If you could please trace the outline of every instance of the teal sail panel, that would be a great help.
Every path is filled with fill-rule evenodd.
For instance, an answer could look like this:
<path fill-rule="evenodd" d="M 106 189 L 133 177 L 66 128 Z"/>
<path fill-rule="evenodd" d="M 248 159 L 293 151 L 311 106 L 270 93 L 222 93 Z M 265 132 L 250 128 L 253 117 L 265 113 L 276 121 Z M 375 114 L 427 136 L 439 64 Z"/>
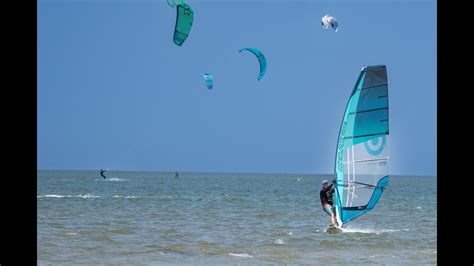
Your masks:
<path fill-rule="evenodd" d="M 336 152 L 335 171 L 336 188 L 334 197 L 337 223 L 341 226 L 374 208 L 388 183 L 389 149 L 389 115 L 387 74 L 385 65 L 363 67 L 347 104 L 342 123 L 340 129 Z"/>

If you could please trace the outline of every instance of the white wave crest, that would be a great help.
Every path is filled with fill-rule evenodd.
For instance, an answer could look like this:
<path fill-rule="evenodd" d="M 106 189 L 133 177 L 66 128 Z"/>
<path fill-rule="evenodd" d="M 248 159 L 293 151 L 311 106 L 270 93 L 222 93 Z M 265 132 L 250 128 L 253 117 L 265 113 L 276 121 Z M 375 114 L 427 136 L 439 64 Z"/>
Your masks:
<path fill-rule="evenodd" d="M 228 253 L 228 255 L 237 257 L 248 258 L 252 258 L 254 257 L 246 253 Z"/>
<path fill-rule="evenodd" d="M 81 195 L 83 194 L 75 195 L 63 195 L 49 194 L 47 195 L 37 196 L 37 198 L 96 198 L 101 196 L 97 196 L 89 194 Z"/>
<path fill-rule="evenodd" d="M 85 194 L 87 195 L 79 195 L 75 197 L 86 198 L 97 198 L 102 196 L 97 196 L 89 194 Z"/>
<path fill-rule="evenodd" d="M 119 181 L 128 181 L 128 179 L 123 179 L 115 177 L 110 177 L 112 178 L 102 179 L 104 178 L 100 179 L 93 179 L 96 181 L 105 181 L 112 182 L 116 181 L 114 182 Z"/>
<path fill-rule="evenodd" d="M 284 240 L 282 239 L 278 239 L 274 241 L 274 244 L 281 245 L 285 244 Z"/>
<path fill-rule="evenodd" d="M 372 229 L 354 228 L 342 228 L 344 234 L 345 233 L 357 233 L 376 234 L 387 233 L 405 231 L 409 231 L 409 229 Z"/>
<path fill-rule="evenodd" d="M 44 198 L 42 197 L 47 198 L 62 198 L 67 196 L 61 195 L 50 194 L 50 195 L 37 196 L 37 198 Z"/>

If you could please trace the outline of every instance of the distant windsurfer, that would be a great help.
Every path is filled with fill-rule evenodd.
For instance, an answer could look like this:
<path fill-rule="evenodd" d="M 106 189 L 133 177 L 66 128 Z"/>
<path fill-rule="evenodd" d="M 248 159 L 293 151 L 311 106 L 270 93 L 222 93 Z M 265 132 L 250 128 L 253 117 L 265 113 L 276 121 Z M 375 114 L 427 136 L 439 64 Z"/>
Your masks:
<path fill-rule="evenodd" d="M 175 174 L 175 178 L 179 178 L 179 174 L 176 170 Z"/>
<path fill-rule="evenodd" d="M 330 217 L 330 224 L 331 226 L 335 226 L 335 218 L 333 208 L 333 200 L 334 186 L 334 182 L 330 185 L 328 185 L 328 180 L 323 180 L 322 183 L 322 187 L 320 191 L 320 196 L 321 202 L 323 209 Z"/>
<path fill-rule="evenodd" d="M 100 174 L 105 180 L 106 178 L 107 177 L 103 174 L 107 171 L 103 169 L 100 169 Z"/>

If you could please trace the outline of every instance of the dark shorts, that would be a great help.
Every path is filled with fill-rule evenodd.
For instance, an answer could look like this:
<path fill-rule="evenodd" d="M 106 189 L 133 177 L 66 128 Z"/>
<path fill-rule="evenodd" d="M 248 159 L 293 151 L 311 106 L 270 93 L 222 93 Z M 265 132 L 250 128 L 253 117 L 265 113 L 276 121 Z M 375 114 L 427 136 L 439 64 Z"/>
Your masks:
<path fill-rule="evenodd" d="M 323 206 L 323 210 L 329 215 L 333 215 L 334 214 L 332 209 L 334 208 L 332 206 L 328 204 L 324 204 Z"/>

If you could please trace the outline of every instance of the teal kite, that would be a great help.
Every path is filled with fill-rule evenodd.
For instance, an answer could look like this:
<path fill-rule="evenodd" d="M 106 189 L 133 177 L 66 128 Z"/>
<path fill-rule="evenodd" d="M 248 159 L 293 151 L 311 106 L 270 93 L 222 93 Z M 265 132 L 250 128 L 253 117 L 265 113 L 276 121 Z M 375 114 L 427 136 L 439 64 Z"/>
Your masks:
<path fill-rule="evenodd" d="M 266 61 L 265 57 L 261 51 L 255 48 L 244 48 L 239 50 L 239 52 L 241 52 L 245 50 L 249 51 L 255 55 L 258 59 L 260 67 L 260 72 L 258 77 L 258 81 L 262 79 L 265 74 L 266 70 Z"/>
<path fill-rule="evenodd" d="M 171 7 L 175 7 L 177 5 L 181 5 L 185 3 L 184 0 L 167 0 L 168 5 Z"/>
<path fill-rule="evenodd" d="M 173 40 L 176 45 L 180 46 L 182 45 L 189 35 L 193 23 L 194 13 L 191 7 L 187 4 L 183 2 L 182 4 L 177 5 L 177 12 L 174 36 Z"/>
<path fill-rule="evenodd" d="M 203 76 L 208 89 L 212 89 L 213 87 L 214 79 L 212 75 L 210 74 L 204 73 L 202 74 Z"/>

